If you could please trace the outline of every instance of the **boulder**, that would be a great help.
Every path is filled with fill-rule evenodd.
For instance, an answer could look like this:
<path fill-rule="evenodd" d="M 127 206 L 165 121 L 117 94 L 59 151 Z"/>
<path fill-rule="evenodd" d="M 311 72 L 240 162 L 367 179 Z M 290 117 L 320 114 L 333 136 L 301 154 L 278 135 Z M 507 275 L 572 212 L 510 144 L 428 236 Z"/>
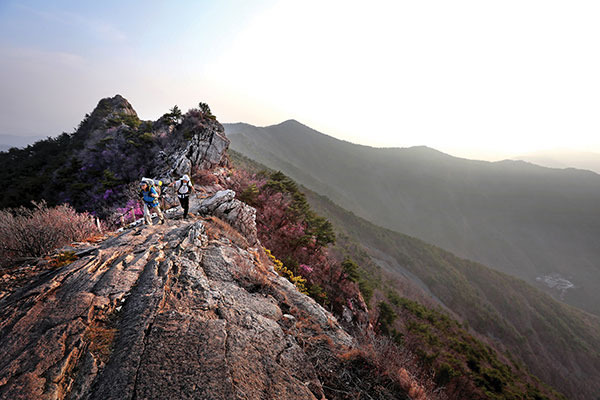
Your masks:
<path fill-rule="evenodd" d="M 256 209 L 234 198 L 236 194 L 233 190 L 223 190 L 217 192 L 212 196 L 202 201 L 196 211 L 202 215 L 213 215 L 227 222 L 245 236 L 251 246 L 258 243 L 256 227 Z"/>

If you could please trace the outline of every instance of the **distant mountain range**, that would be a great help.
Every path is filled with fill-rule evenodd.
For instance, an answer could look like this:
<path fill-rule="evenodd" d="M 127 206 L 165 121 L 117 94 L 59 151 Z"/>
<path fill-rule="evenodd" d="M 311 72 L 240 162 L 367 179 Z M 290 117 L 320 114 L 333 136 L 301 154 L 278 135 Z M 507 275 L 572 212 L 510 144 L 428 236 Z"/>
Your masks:
<path fill-rule="evenodd" d="M 43 136 L 20 136 L 5 134 L 0 134 L 0 151 L 5 151 L 13 147 L 19 148 L 24 147 L 35 142 L 44 138 Z"/>
<path fill-rule="evenodd" d="M 557 150 L 542 151 L 514 157 L 515 160 L 521 160 L 547 167 L 554 168 L 573 168 L 589 170 L 600 174 L 600 153 L 577 151 L 565 149 L 555 149 Z"/>
<path fill-rule="evenodd" d="M 272 168 L 281 170 L 310 189 L 327 196 L 337 204 L 378 225 L 421 238 L 463 256 L 480 262 L 544 288 L 566 302 L 600 315 L 600 220 L 600 175 L 591 172 L 572 169 L 561 170 L 542 167 L 521 161 L 486 162 L 456 158 L 427 147 L 397 148 L 375 148 L 353 144 L 320 133 L 294 120 L 263 128 L 241 123 L 224 125 L 233 149 Z"/>

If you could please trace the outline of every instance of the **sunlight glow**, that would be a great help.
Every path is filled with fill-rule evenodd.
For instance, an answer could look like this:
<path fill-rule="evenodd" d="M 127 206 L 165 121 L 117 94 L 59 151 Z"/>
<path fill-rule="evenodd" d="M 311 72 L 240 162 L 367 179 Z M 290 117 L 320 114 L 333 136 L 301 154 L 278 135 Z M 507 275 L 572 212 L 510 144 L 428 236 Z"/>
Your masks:
<path fill-rule="evenodd" d="M 282 1 L 257 17 L 240 32 L 235 40 L 207 70 L 207 77 L 233 92 L 241 93 L 264 105 L 262 112 L 246 122 L 261 124 L 276 123 L 287 118 L 295 118 L 314 128 L 354 142 L 378 146 L 429 145 L 443 150 L 468 154 L 486 151 L 489 157 L 514 154 L 560 146 L 600 149 L 600 53 L 596 50 L 600 44 L 599 5 L 593 2 L 524 1 L 487 2 L 475 1 L 364 2 L 348 1 Z"/>

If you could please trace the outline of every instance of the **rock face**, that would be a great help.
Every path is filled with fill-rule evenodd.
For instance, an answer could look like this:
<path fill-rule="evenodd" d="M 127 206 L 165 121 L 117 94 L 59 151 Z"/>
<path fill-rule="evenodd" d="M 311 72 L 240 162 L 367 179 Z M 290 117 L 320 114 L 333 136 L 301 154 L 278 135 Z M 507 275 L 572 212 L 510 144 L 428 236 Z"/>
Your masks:
<path fill-rule="evenodd" d="M 245 235 L 222 228 L 228 224 L 211 217 L 190 222 L 170 221 L 165 225 L 127 231 L 106 240 L 71 264 L 39 275 L 30 285 L 0 300 L 0 399 L 316 399 L 345 397 L 323 383 L 322 376 L 335 374 L 336 355 L 352 349 L 353 341 L 332 315 L 277 274 L 256 241 L 244 241 Z M 252 220 L 252 212 L 232 198 L 230 192 L 221 192 L 201 204 L 200 209 L 228 218 L 236 213 Z M 405 398 L 398 392 L 382 398 Z"/>
<path fill-rule="evenodd" d="M 179 118 L 167 113 L 156 121 L 141 121 L 130 103 L 119 94 L 111 98 L 102 99 L 92 113 L 84 120 L 75 134 L 64 139 L 66 152 L 59 158 L 71 161 L 62 164 L 61 169 L 45 173 L 50 184 L 44 186 L 41 197 L 48 199 L 50 204 L 68 202 L 80 211 L 90 211 L 107 219 L 119 208 L 130 206 L 141 177 L 151 177 L 168 183 L 186 174 L 192 176 L 196 172 L 203 170 L 207 173 L 219 166 L 227 166 L 228 160 L 225 153 L 229 144 L 221 124 L 212 116 L 194 108 Z M 8 182 L 11 186 L 16 186 L 18 182 Z M 22 192 L 21 197 L 31 196 Z M 55 182 L 57 187 L 51 187 Z"/>
<path fill-rule="evenodd" d="M 184 174 L 191 174 L 194 167 L 195 168 L 207 170 L 211 170 L 220 165 L 224 165 L 224 154 L 230 143 L 229 139 L 225 136 L 224 129 L 214 118 L 197 110 L 194 110 L 187 113 L 181 125 L 176 128 L 175 132 L 175 137 L 180 136 L 179 140 L 170 142 L 169 148 L 166 152 L 166 174 L 179 177 Z"/>
<path fill-rule="evenodd" d="M 226 221 L 232 226 L 240 231 L 247 239 L 250 245 L 254 245 L 258 243 L 256 225 L 256 210 L 250 206 L 236 199 L 235 198 L 235 192 L 231 190 L 223 190 L 204 200 L 200 203 L 197 212 L 203 215 L 214 215 Z"/>
<path fill-rule="evenodd" d="M 115 116 L 121 114 L 123 114 L 137 117 L 137 114 L 130 103 L 123 97 L 118 94 L 111 98 L 105 98 L 100 101 L 96 109 L 108 109 L 112 112 L 108 116 Z"/>

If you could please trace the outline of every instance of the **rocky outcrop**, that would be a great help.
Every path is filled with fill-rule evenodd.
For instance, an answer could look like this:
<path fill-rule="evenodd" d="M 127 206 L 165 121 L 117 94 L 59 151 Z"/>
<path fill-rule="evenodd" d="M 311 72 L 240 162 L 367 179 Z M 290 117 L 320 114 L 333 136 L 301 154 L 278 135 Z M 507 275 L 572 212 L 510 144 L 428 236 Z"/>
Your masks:
<path fill-rule="evenodd" d="M 83 253 L 80 259 L 64 267 L 38 275 L 30 285 L 0 300 L 0 398 L 23 399 L 311 399 L 337 398 L 335 392 L 322 385 L 323 370 L 333 375 L 336 356 L 353 347 L 353 340 L 340 326 L 334 317 L 276 273 L 262 249 L 238 242 L 232 233 L 215 222 L 215 216 L 190 222 L 170 220 L 167 225 L 130 230 L 109 238 Z M 202 209 L 226 214 L 227 207 L 235 204 L 230 213 L 241 209 L 225 192 L 203 202 Z"/>
<path fill-rule="evenodd" d="M 126 115 L 133 116 L 137 117 L 137 114 L 130 103 L 123 97 L 118 94 L 111 98 L 105 98 L 100 101 L 97 107 L 97 110 L 109 110 L 108 117 L 113 116 L 122 115 Z"/>
<path fill-rule="evenodd" d="M 202 201 L 199 205 L 197 209 L 192 209 L 203 215 L 213 215 L 226 221 L 232 226 L 241 232 L 249 242 L 250 246 L 258 243 L 256 225 L 256 210 L 252 207 L 235 198 L 235 192 L 231 190 L 223 190 L 216 193 L 212 196 Z"/>
<path fill-rule="evenodd" d="M 35 195 L 47 199 L 50 204 L 70 203 L 79 211 L 90 211 L 104 219 L 112 218 L 117 208 L 128 208 L 137 196 L 138 183 L 141 177 L 151 177 L 168 183 L 186 174 L 193 176 L 200 171 L 208 175 L 215 169 L 220 171 L 229 164 L 226 153 L 229 143 L 222 126 L 213 116 L 196 109 L 190 110 L 182 116 L 173 116 L 169 112 L 154 122 L 140 120 L 130 103 L 119 94 L 111 98 L 102 99 L 92 113 L 85 118 L 75 134 L 63 136 L 60 149 L 64 149 L 64 154 L 56 154 L 57 159 L 53 164 L 52 160 L 48 163 L 56 168 L 39 171 L 48 184 L 42 186 L 42 193 Z M 21 192 L 11 196 L 17 198 L 31 196 L 30 193 Z M 10 186 L 20 188 L 20 182 L 8 180 Z M 30 174 L 24 170 L 14 175 Z M 47 159 L 38 162 L 47 163 Z"/>
<path fill-rule="evenodd" d="M 224 129 L 220 123 L 215 120 L 212 116 L 205 114 L 198 110 L 192 110 L 186 114 L 182 123 L 176 128 L 175 137 L 179 136 L 179 140 L 172 142 L 170 148 L 164 153 L 166 164 L 166 174 L 179 177 L 184 174 L 191 174 L 194 168 L 205 170 L 211 170 L 218 166 L 223 165 L 226 161 L 224 155 L 230 143 L 229 139 L 225 136 Z"/>

